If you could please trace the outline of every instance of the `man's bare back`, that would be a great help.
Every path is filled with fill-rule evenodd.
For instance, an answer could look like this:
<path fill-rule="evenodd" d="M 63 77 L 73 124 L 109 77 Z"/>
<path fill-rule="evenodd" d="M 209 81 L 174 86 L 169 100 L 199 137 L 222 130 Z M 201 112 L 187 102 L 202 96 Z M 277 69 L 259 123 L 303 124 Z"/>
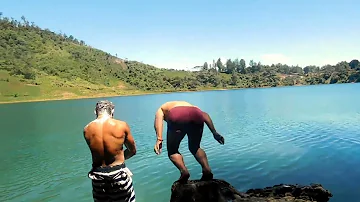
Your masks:
<path fill-rule="evenodd" d="M 136 154 L 136 145 L 129 126 L 126 122 L 114 119 L 114 110 L 115 106 L 109 101 L 106 100 L 97 102 L 95 110 L 96 119 L 84 127 L 83 135 L 91 152 L 92 160 L 92 169 L 88 174 L 88 178 L 92 179 L 93 195 L 94 201 L 118 201 L 135 202 L 135 193 L 132 181 L 132 174 L 125 164 L 125 160 L 129 159 Z M 126 146 L 126 150 L 124 150 L 124 145 Z"/>
<path fill-rule="evenodd" d="M 134 140 L 131 134 L 129 126 L 126 122 L 117 120 L 109 117 L 102 117 L 104 118 L 97 119 L 89 123 L 84 129 L 84 136 L 87 142 L 92 154 L 93 164 L 94 167 L 101 166 L 110 166 L 122 164 L 125 160 L 123 147 L 124 143 L 131 151 L 132 149 L 135 154 L 135 148 L 131 146 L 134 144 Z"/>
<path fill-rule="evenodd" d="M 165 119 L 166 122 L 166 117 L 168 113 L 172 108 L 182 106 L 189 106 L 198 108 L 200 108 L 196 106 L 189 103 L 190 102 L 182 101 L 171 101 L 167 102 L 162 105 L 161 105 L 159 109 L 161 109 L 164 115 Z"/>

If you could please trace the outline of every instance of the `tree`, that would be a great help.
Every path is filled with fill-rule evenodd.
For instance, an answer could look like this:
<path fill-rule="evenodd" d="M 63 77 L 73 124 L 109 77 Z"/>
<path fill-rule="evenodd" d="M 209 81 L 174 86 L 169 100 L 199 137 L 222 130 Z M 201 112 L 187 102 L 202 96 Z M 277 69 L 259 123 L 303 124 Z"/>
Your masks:
<path fill-rule="evenodd" d="M 354 69 L 360 67 L 359 60 L 356 59 L 352 60 L 349 64 L 349 66 L 352 68 L 350 69 Z"/>
<path fill-rule="evenodd" d="M 231 83 L 230 84 L 234 86 L 236 86 L 237 85 L 239 81 L 239 77 L 237 73 L 234 71 L 233 70 L 231 77 Z"/>
<path fill-rule="evenodd" d="M 230 60 L 232 59 L 228 59 L 226 63 L 226 72 L 229 73 L 233 73 L 231 72 L 235 71 L 235 64 Z"/>
<path fill-rule="evenodd" d="M 209 63 L 205 62 L 202 69 L 204 70 L 208 70 L 208 64 Z"/>
<path fill-rule="evenodd" d="M 251 59 L 248 68 L 244 59 L 228 59 L 224 61 L 213 59 L 211 65 L 206 62 L 192 71 L 183 71 L 167 69 L 160 69 L 142 62 L 134 61 L 124 58 L 124 60 L 117 58 L 117 54 L 113 55 L 86 45 L 83 40 L 79 40 L 69 33 L 57 33 L 37 27 L 33 22 L 30 27 L 24 15 L 20 20 L 6 18 L 0 15 L 0 55 L 0 69 L 11 74 L 7 82 L 19 80 L 24 83 L 33 84 L 44 79 L 44 74 L 52 77 L 51 86 L 66 86 L 74 89 L 74 93 L 89 90 L 96 92 L 107 88 L 112 92 L 119 90 L 119 81 L 126 86 L 121 90 L 151 91 L 169 91 L 194 90 L 212 87 L 253 87 L 276 86 L 300 84 L 309 85 L 339 83 L 360 82 L 360 72 L 359 61 L 355 59 L 349 62 L 342 61 L 336 64 L 320 67 L 312 65 L 307 66 L 303 69 L 299 66 L 290 66 L 286 64 L 279 64 L 264 65 Z M 77 83 L 71 87 L 68 86 L 75 78 Z M 96 86 L 96 90 L 91 89 L 90 85 Z"/>
<path fill-rule="evenodd" d="M 312 65 L 310 66 L 308 66 L 304 67 L 303 71 L 305 74 L 319 72 L 320 68 L 316 66 Z"/>
<path fill-rule="evenodd" d="M 246 63 L 244 59 L 242 59 L 240 60 L 240 64 L 239 71 L 237 72 L 241 73 L 245 73 L 246 65 Z"/>
<path fill-rule="evenodd" d="M 216 63 L 217 69 L 218 67 L 218 72 L 222 72 L 224 68 L 223 64 L 220 58 L 219 57 Z"/>
<path fill-rule="evenodd" d="M 255 62 L 252 60 L 250 60 L 249 64 L 249 68 L 250 72 L 252 72 L 253 73 L 258 71 L 260 69 L 258 67 L 262 64 L 259 65 Z"/>

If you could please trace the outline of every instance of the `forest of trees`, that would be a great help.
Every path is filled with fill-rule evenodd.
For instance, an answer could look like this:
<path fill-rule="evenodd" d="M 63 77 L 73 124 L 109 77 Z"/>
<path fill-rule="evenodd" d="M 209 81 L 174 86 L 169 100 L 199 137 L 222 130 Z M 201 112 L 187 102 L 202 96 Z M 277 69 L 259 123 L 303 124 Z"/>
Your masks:
<path fill-rule="evenodd" d="M 341 83 L 360 82 L 359 72 L 360 70 L 360 65 L 358 60 L 354 58 L 351 62 L 342 61 L 334 65 L 330 65 L 330 64 L 320 67 L 313 65 L 303 67 L 297 66 L 291 66 L 284 64 L 261 65 L 261 62 L 255 62 L 252 60 L 249 61 L 249 65 L 246 65 L 246 60 L 237 58 L 233 60 L 229 59 L 224 63 L 223 63 L 220 58 L 215 61 L 214 59 L 211 65 L 206 62 L 200 67 L 200 71 L 211 71 L 231 75 L 231 80 L 230 85 L 236 85 L 245 77 L 242 75 L 252 75 L 250 86 L 260 87 L 261 86 L 297 85 L 304 85 L 327 84 Z"/>
<path fill-rule="evenodd" d="M 20 75 L 26 80 L 35 80 L 40 73 L 50 75 L 69 80 L 75 80 L 79 78 L 95 84 L 110 86 L 115 85 L 116 81 L 123 81 L 131 88 L 146 91 L 170 91 L 195 90 L 209 88 L 236 88 L 259 87 L 269 87 L 295 85 L 308 85 L 341 83 L 360 82 L 360 65 L 358 60 L 346 61 L 341 61 L 337 64 L 322 66 L 324 67 L 310 66 L 302 67 L 283 64 L 264 65 L 259 62 L 251 60 L 247 62 L 243 59 L 213 60 L 212 64 L 205 64 L 196 71 L 185 71 L 162 69 L 135 61 L 121 59 L 113 55 L 89 46 L 85 42 L 65 33 L 57 33 L 39 27 L 34 23 L 29 21 L 23 16 L 20 21 L 13 18 L 4 17 L 0 12 L 0 70 L 8 71 L 13 75 Z"/>

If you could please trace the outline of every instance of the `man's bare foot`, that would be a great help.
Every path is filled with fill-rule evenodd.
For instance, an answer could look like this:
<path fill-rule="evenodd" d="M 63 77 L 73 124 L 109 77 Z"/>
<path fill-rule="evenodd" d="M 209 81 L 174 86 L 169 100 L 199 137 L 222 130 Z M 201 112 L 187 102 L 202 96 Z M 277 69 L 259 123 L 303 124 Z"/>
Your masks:
<path fill-rule="evenodd" d="M 188 180 L 190 176 L 190 173 L 187 171 L 183 171 L 185 172 L 181 172 L 181 176 L 180 177 L 177 181 L 181 183 L 186 183 Z"/>
<path fill-rule="evenodd" d="M 213 178 L 213 174 L 210 172 L 203 172 L 203 174 L 200 180 L 204 180 L 204 181 L 208 180 L 212 180 Z"/>

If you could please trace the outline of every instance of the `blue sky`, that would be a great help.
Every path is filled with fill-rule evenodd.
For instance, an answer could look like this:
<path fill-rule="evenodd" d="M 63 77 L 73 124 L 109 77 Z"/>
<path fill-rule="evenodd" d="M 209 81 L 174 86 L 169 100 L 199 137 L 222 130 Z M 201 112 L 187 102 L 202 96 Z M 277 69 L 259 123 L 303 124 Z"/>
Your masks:
<path fill-rule="evenodd" d="M 187 69 L 219 57 L 224 60 L 228 58 L 245 58 L 247 65 L 250 59 L 267 64 L 281 62 L 293 65 L 297 64 L 302 66 L 310 64 L 320 65 L 333 64 L 343 60 L 349 61 L 355 58 L 360 59 L 360 0 L 217 0 L 184 0 L 180 1 L 150 0 L 133 0 L 129 1 L 109 0 L 64 0 L 60 1 L 18 0 L 0 0 L 0 10 L 4 16 L 19 19 L 22 15 L 42 28 L 48 28 L 53 31 L 70 34 L 92 46 L 123 58 L 140 61 L 160 67 L 166 68 Z"/>

